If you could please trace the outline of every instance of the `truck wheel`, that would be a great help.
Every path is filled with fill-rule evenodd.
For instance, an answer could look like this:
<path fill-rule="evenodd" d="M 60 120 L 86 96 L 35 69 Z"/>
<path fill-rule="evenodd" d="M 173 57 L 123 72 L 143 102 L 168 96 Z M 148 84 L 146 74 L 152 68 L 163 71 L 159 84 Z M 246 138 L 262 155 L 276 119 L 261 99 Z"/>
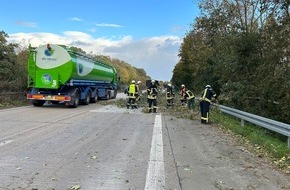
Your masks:
<path fill-rule="evenodd" d="M 37 107 L 40 107 L 44 105 L 45 101 L 46 100 L 33 100 L 32 104 Z"/>
<path fill-rule="evenodd" d="M 68 106 L 68 107 L 73 108 L 74 108 L 78 107 L 79 103 L 79 99 L 80 97 L 79 93 L 77 89 L 76 88 L 74 92 L 72 96 L 71 94 L 72 99 Z"/>
<path fill-rule="evenodd" d="M 114 90 L 114 96 L 111 98 L 115 99 L 117 95 L 117 90 Z"/>
<path fill-rule="evenodd" d="M 88 105 L 90 101 L 90 95 L 91 95 L 90 91 L 88 91 L 85 98 L 82 102 L 84 105 Z"/>
<path fill-rule="evenodd" d="M 90 103 L 96 103 L 98 99 L 98 95 L 96 93 L 95 97 L 90 98 Z"/>

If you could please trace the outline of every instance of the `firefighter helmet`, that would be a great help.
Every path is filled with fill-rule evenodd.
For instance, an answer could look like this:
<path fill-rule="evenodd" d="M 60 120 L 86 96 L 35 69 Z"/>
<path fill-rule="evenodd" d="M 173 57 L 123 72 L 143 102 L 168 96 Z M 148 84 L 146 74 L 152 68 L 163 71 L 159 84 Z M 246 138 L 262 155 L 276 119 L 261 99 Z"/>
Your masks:
<path fill-rule="evenodd" d="M 138 81 L 137 84 L 141 84 L 141 81 Z"/>
<path fill-rule="evenodd" d="M 151 80 L 151 83 L 155 83 L 155 80 Z"/>
<path fill-rule="evenodd" d="M 211 86 L 210 85 L 206 85 L 206 88 L 211 88 Z"/>
<path fill-rule="evenodd" d="M 131 83 L 134 84 L 135 84 L 135 80 L 132 80 Z"/>

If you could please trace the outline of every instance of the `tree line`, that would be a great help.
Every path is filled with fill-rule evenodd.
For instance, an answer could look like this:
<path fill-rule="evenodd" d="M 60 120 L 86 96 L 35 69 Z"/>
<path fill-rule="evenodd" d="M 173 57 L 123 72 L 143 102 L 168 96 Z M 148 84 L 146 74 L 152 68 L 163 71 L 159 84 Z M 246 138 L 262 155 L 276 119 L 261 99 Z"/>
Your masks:
<path fill-rule="evenodd" d="M 180 60 L 176 65 L 173 72 L 172 82 L 178 85 L 184 84 L 193 90 L 197 95 L 208 83 L 212 86 L 219 96 L 219 100 L 222 104 L 262 116 L 284 122 L 290 123 L 290 30 L 290 0 L 200 0 L 199 7 L 201 12 L 200 16 L 196 17 L 184 39 L 179 51 Z"/>

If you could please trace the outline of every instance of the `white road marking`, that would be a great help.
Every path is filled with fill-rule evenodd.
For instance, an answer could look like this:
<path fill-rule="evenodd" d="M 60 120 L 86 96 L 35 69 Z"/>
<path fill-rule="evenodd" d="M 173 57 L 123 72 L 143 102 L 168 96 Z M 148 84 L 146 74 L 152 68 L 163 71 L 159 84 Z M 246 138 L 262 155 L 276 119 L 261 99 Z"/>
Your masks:
<path fill-rule="evenodd" d="M 146 181 L 145 190 L 161 190 L 165 189 L 165 181 L 163 153 L 163 149 L 162 130 L 162 124 L 161 115 L 156 115 L 155 118 L 155 122 L 153 132 L 151 148 L 150 155 L 150 159 L 148 165 Z"/>

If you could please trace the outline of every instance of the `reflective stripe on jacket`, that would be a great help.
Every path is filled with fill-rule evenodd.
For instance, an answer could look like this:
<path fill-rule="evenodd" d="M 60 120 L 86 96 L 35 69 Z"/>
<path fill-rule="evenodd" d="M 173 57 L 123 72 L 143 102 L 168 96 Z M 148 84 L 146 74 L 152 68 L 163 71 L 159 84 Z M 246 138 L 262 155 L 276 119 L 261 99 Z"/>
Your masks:
<path fill-rule="evenodd" d="M 211 103 L 211 98 L 214 97 L 215 98 L 216 97 L 216 93 L 211 89 L 206 88 L 203 92 L 202 96 L 201 101 L 206 101 L 210 103 Z"/>
<path fill-rule="evenodd" d="M 157 90 L 156 86 L 152 86 L 147 89 L 148 97 L 147 95 L 148 99 L 157 99 Z"/>
<path fill-rule="evenodd" d="M 195 97 L 193 93 L 189 90 L 187 90 L 186 93 L 187 99 L 191 99 Z"/>

